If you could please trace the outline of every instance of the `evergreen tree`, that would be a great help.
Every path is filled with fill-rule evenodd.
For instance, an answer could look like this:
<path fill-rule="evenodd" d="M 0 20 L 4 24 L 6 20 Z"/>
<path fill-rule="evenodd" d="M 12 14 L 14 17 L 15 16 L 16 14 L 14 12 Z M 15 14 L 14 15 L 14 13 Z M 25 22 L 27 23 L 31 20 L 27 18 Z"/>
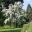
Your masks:
<path fill-rule="evenodd" d="M 31 4 L 28 4 L 27 9 L 27 19 L 28 17 L 31 21 L 32 17 L 32 9 L 30 5 Z"/>

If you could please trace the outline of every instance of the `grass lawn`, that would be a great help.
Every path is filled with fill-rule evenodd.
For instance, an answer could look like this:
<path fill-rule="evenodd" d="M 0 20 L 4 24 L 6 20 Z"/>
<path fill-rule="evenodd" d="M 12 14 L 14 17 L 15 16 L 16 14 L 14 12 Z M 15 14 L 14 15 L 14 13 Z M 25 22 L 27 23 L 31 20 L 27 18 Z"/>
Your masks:
<path fill-rule="evenodd" d="M 0 32 L 21 32 L 21 28 L 16 28 L 14 29 L 0 29 Z"/>
<path fill-rule="evenodd" d="M 12 26 L 13 27 L 6 25 L 4 26 L 0 26 L 0 29 L 14 29 L 16 27 Z"/>
<path fill-rule="evenodd" d="M 22 32 L 32 32 L 32 23 L 28 23 L 28 24 L 23 25 L 23 27 L 21 31 Z"/>
<path fill-rule="evenodd" d="M 9 26 L 5 26 L 7 25 L 1 27 L 0 25 L 0 32 L 20 32 L 21 30 L 21 28 L 17 28 Z"/>
<path fill-rule="evenodd" d="M 11 28 L 11 26 L 5 26 L 1 27 L 0 25 L 0 32 L 32 32 L 32 23 L 27 23 L 29 24 L 25 24 L 24 23 L 23 28 L 13 28 L 15 27 Z"/>

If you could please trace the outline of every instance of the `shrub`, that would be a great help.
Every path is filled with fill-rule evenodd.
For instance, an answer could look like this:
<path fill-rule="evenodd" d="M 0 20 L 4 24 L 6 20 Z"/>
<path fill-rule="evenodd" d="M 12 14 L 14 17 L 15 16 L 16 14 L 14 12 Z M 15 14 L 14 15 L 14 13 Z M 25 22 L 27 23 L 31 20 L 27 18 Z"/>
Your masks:
<path fill-rule="evenodd" d="M 23 27 L 24 23 L 25 24 L 29 21 L 26 17 L 22 16 L 20 17 L 18 17 L 20 18 L 16 20 L 16 27 L 20 27 L 19 28 Z"/>

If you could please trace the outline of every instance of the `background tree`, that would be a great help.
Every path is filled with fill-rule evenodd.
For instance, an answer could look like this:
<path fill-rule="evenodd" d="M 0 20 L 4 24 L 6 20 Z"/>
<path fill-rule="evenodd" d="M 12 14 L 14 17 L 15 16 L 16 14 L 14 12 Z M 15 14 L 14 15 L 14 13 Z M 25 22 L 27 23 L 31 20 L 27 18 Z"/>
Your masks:
<path fill-rule="evenodd" d="M 0 25 L 3 26 L 4 25 L 5 15 L 4 17 L 3 12 L 1 12 L 2 10 L 2 5 L 0 5 Z"/>
<path fill-rule="evenodd" d="M 27 19 L 28 17 L 31 21 L 32 17 L 32 9 L 30 5 L 31 4 L 28 4 L 27 9 Z"/>

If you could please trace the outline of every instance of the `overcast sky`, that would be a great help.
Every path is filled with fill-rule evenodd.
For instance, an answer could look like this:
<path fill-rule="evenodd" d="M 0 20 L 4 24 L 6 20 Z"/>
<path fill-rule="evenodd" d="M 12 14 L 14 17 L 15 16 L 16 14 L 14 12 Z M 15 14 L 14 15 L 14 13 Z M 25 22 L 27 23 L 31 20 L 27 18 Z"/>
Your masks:
<path fill-rule="evenodd" d="M 27 10 L 26 9 L 28 4 L 30 4 L 32 7 L 32 0 L 24 0 L 23 6 L 24 4 L 23 9 Z"/>

